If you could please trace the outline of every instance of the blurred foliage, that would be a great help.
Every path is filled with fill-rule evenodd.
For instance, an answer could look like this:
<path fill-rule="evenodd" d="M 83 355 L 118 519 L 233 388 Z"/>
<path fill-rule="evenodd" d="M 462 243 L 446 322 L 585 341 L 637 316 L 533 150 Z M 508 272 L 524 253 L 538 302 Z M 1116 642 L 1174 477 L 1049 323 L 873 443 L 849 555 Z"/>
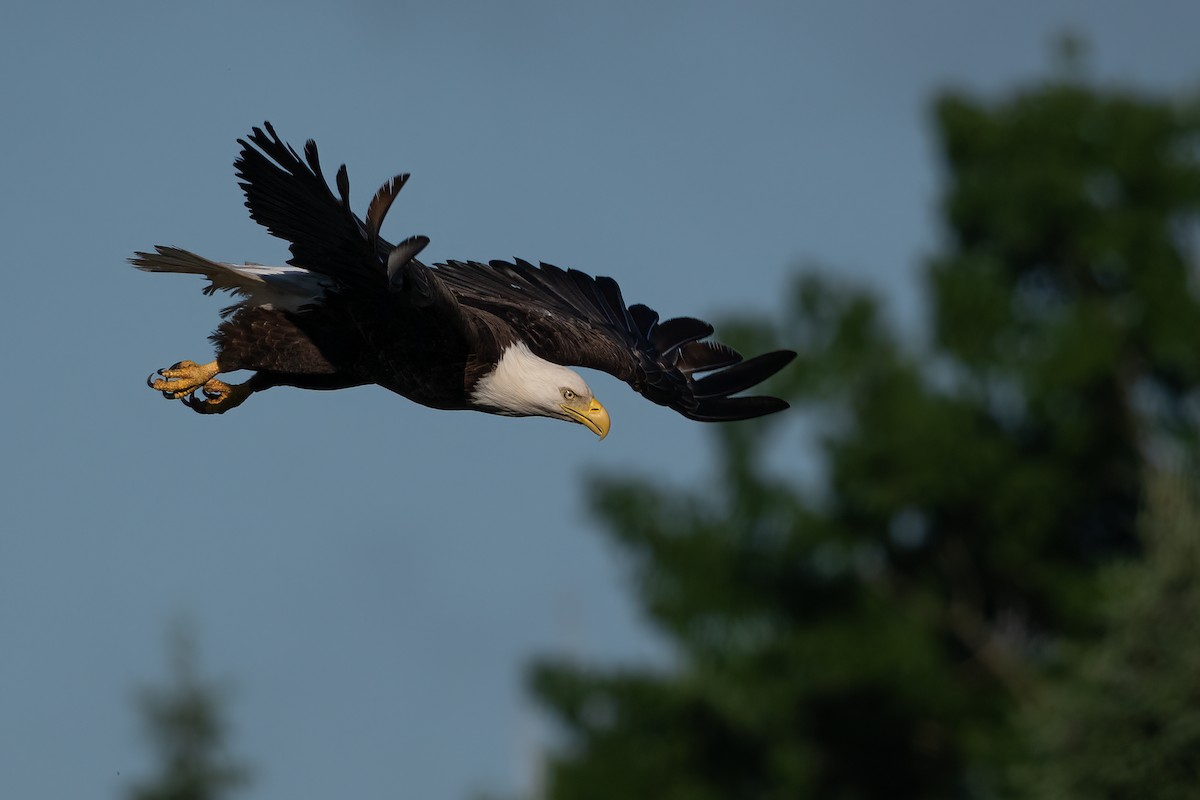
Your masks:
<path fill-rule="evenodd" d="M 170 650 L 171 683 L 163 688 L 145 689 L 139 693 L 138 703 L 146 735 L 156 754 L 157 775 L 131 787 L 126 796 L 131 800 L 217 800 L 231 796 L 234 790 L 248 782 L 248 769 L 225 754 L 226 725 L 223 706 L 224 694 L 219 687 L 203 680 L 197 673 L 196 647 L 190 628 L 178 623 L 172 630 L 169 642 Z"/>
<path fill-rule="evenodd" d="M 564 745 L 549 759 L 547 795 L 561 800 L 593 798 L 984 798 L 1022 795 L 1031 786 L 1072 787 L 1078 797 L 1174 797 L 1197 782 L 1196 666 L 1200 652 L 1193 561 L 1164 555 L 1154 532 L 1145 550 L 1137 532 L 1149 463 L 1192 469 L 1200 417 L 1200 308 L 1192 269 L 1200 188 L 1200 121 L 1195 108 L 1151 95 L 1093 86 L 1064 75 L 995 99 L 949 92 L 936 101 L 934 117 L 945 170 L 944 237 L 926 272 L 931 324 L 925 347 L 910 346 L 893 330 L 872 293 L 808 274 L 798 279 L 781 325 L 749 320 L 736 326 L 743 348 L 794 347 L 801 358 L 770 386 L 798 408 L 757 423 L 717 427 L 718 473 L 709 485 L 677 488 L 626 475 L 589 483 L 594 511 L 631 556 L 644 609 L 675 649 L 675 665 L 661 670 L 596 668 L 544 660 L 532 672 L 532 689 L 566 731 Z M 1195 522 L 1161 522 L 1149 525 L 1187 551 Z M 825 469 L 818 485 L 801 484 L 797 466 L 818 453 Z M 1127 563 L 1125 583 L 1112 579 L 1113 563 Z M 1059 772 L 1050 776 L 1033 766 L 1049 760 Z M 1175 720 L 1174 703 L 1190 706 Z"/>
<path fill-rule="evenodd" d="M 1019 773 L 1027 797 L 1066 800 L 1098 798 L 1151 797 L 1176 800 L 1195 797 L 1200 789 L 1200 639 L 1195 630 L 1200 614 L 1200 511 L 1194 489 L 1169 475 L 1154 475 L 1149 483 L 1148 511 L 1142 525 L 1146 559 L 1113 567 L 1107 579 L 1103 610 L 1105 636 L 1072 659 L 1072 669 L 1055 678 L 1026 713 L 1026 721 L 1035 756 Z"/>

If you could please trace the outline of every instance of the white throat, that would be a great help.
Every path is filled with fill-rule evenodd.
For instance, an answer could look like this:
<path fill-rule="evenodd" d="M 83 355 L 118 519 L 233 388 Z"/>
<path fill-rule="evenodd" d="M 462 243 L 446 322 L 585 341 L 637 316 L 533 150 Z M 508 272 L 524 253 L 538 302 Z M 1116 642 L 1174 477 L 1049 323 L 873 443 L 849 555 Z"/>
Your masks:
<path fill-rule="evenodd" d="M 496 368 L 476 383 L 471 396 L 472 402 L 502 415 L 515 416 L 563 416 L 556 411 L 561 400 L 561 387 L 568 387 L 577 393 L 590 395 L 590 391 L 580 375 L 567 368 L 545 360 L 532 353 L 524 342 L 518 342 L 504 350 Z"/>

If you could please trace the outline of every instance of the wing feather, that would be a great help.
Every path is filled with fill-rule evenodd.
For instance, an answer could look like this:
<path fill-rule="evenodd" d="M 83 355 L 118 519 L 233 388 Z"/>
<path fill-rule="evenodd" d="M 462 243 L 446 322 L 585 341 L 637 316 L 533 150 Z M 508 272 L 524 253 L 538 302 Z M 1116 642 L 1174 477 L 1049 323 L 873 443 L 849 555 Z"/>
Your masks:
<path fill-rule="evenodd" d="M 487 311 L 508 322 L 536 354 L 559 364 L 600 369 L 630 384 L 639 394 L 695 420 L 728 421 L 760 416 L 788 408 L 787 402 L 775 397 L 729 397 L 769 379 L 795 357 L 794 351 L 779 350 L 746 360 L 730 346 L 702 339 L 713 334 L 713 326 L 699 319 L 682 317 L 661 321 L 656 311 L 642 304 L 626 305 L 616 280 L 543 264 L 538 267 L 520 259 L 486 263 L 454 261 L 437 265 L 437 272 L 462 305 Z M 694 372 L 709 373 L 693 379 Z"/>
<path fill-rule="evenodd" d="M 698 404 L 696 409 L 685 414 L 689 418 L 700 421 L 711 421 L 716 422 L 749 419 L 775 413 L 789 408 L 789 404 L 779 398 L 767 396 L 748 396 L 744 397 L 721 397 L 707 399 Z"/>
<path fill-rule="evenodd" d="M 639 333 L 645 338 L 649 338 L 653 329 L 656 325 L 659 319 L 658 313 L 643 304 L 634 304 L 628 308 L 629 313 Z"/>
<path fill-rule="evenodd" d="M 653 332 L 651 339 L 657 349 L 664 353 L 670 353 L 685 344 L 705 338 L 714 332 L 714 328 L 706 322 L 691 317 L 681 317 L 669 319 L 658 324 Z"/>
<path fill-rule="evenodd" d="M 687 366 L 681 370 L 688 374 L 718 369 L 736 364 L 742 360 L 742 356 L 730 347 L 717 342 L 690 342 L 682 346 L 683 360 Z"/>
<path fill-rule="evenodd" d="M 339 169 L 336 177 L 340 198 L 334 195 L 323 176 L 316 144 L 310 140 L 305 144 L 303 160 L 292 147 L 281 140 L 269 122 L 262 128 L 254 128 L 246 139 L 238 139 L 242 149 L 234 163 L 251 217 L 274 235 L 289 242 L 292 256 L 288 263 L 333 278 L 343 285 L 379 289 L 386 287 L 386 253 L 391 244 L 374 242 L 364 224 L 350 210 L 348 197 L 349 183 L 344 167 Z M 379 212 L 371 221 L 381 223 L 383 214 Z"/>
<path fill-rule="evenodd" d="M 795 355 L 787 351 L 776 351 L 742 361 L 692 382 L 693 395 L 702 399 L 727 396 L 745 390 L 762 382 L 785 366 Z"/>

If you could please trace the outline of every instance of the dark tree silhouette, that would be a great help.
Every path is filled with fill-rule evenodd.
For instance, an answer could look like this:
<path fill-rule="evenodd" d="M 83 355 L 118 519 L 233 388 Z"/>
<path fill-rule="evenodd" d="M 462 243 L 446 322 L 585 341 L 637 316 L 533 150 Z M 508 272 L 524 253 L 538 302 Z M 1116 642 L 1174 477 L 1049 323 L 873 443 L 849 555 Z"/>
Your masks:
<path fill-rule="evenodd" d="M 138 704 L 147 737 L 155 752 L 157 767 L 156 775 L 131 787 L 126 796 L 132 800 L 220 800 L 231 796 L 234 790 L 248 782 L 249 770 L 225 752 L 227 729 L 224 714 L 224 694 L 218 686 L 206 681 L 198 673 L 196 647 L 191 630 L 182 624 L 172 629 L 169 644 L 171 682 L 164 687 L 144 689 L 138 695 Z"/>
<path fill-rule="evenodd" d="M 1195 288 L 1193 239 L 1200 208 L 1200 124 L 1193 108 L 1160 97 L 1058 77 L 996 99 L 949 92 L 936 101 L 934 116 L 945 173 L 943 241 L 926 272 L 931 322 L 927 348 L 918 351 L 890 329 L 873 294 L 808 276 L 796 282 L 782 325 L 742 324 L 739 347 L 795 347 L 802 357 L 769 388 L 799 407 L 791 417 L 718 428 L 719 469 L 709 485 L 684 489 L 626 476 L 589 483 L 594 510 L 633 559 L 642 605 L 677 653 L 675 666 L 660 671 L 593 668 L 545 660 L 532 672 L 533 691 L 565 729 L 566 742 L 549 763 L 548 795 L 559 800 L 590 798 L 991 798 L 1012 790 L 1012 768 L 1030 758 L 1030 737 L 1018 720 L 1042 698 L 1048 680 L 1075 665 L 1070 652 L 1098 643 L 1110 627 L 1103 576 L 1114 560 L 1141 558 L 1137 524 L 1147 460 L 1186 463 L 1194 452 L 1200 416 L 1200 305 Z M 824 460 L 823 480 L 814 487 L 778 465 L 812 456 L 812 440 Z M 1170 663 L 1189 652 L 1157 639 L 1143 644 Z M 1080 714 L 1088 729 L 1129 719 Z"/>

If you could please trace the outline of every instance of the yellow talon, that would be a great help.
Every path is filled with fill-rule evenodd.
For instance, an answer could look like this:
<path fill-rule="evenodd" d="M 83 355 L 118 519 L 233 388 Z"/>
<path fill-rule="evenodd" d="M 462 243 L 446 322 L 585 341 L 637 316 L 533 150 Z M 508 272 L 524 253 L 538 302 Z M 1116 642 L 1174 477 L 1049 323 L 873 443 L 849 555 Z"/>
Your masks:
<path fill-rule="evenodd" d="M 215 377 L 221 370 L 216 360 L 202 365 L 186 359 L 168 368 L 161 369 L 147 379 L 147 386 L 162 393 L 165 398 L 180 401 L 196 412 L 204 414 L 219 414 L 241 405 L 254 391 L 248 384 L 228 384 Z"/>
<path fill-rule="evenodd" d="M 158 370 L 159 379 L 155 379 L 153 374 L 146 383 L 153 389 L 160 392 L 168 399 L 183 399 L 202 387 L 216 376 L 220 370 L 216 361 L 201 365 L 189 360 L 184 360 L 168 368 Z"/>
<path fill-rule="evenodd" d="M 218 414 L 223 413 L 242 404 L 254 391 L 244 383 L 231 385 L 213 377 L 201 387 L 203 397 L 191 396 L 182 398 L 184 403 L 194 411 L 204 414 Z"/>

